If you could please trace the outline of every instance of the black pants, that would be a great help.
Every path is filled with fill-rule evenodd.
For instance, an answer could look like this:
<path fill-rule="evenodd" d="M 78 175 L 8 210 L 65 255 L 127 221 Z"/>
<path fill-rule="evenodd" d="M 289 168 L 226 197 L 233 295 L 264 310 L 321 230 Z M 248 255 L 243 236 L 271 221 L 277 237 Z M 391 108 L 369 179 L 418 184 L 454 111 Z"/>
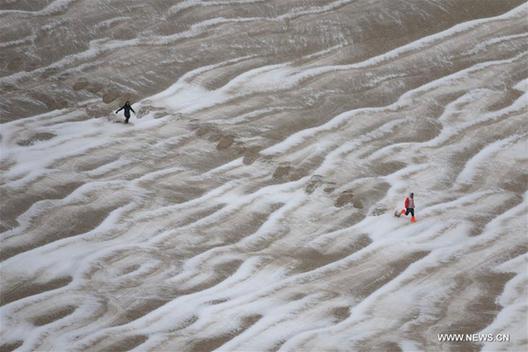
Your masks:
<path fill-rule="evenodd" d="M 408 215 L 410 213 L 414 218 L 414 208 L 406 208 L 405 216 L 406 215 Z"/>
<path fill-rule="evenodd" d="M 129 123 L 128 122 L 130 118 L 130 115 L 126 115 L 125 113 L 125 123 Z"/>

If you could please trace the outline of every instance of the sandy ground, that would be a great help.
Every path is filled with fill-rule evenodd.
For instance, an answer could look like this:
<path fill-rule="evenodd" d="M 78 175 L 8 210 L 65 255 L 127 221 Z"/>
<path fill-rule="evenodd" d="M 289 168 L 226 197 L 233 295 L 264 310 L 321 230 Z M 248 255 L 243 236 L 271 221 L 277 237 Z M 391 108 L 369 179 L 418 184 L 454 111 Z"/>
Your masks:
<path fill-rule="evenodd" d="M 528 132 L 528 5 L 522 1 L 477 0 L 411 1 L 259 1 L 165 1 L 41 0 L 0 2 L 0 197 L 1 351 L 498 351 L 523 351 L 528 347 L 526 289 L 528 281 L 527 240 Z M 511 334 L 509 342 L 438 342 L 437 333 Z M 416 193 L 418 223 L 392 216 L 410 190 Z M 137 112 L 127 127 L 113 111 L 129 98 Z"/>

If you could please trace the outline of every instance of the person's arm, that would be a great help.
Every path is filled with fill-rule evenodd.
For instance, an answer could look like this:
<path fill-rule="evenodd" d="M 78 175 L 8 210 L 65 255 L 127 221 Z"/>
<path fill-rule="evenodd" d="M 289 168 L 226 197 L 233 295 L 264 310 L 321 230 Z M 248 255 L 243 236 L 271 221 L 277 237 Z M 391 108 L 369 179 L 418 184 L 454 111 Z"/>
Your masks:
<path fill-rule="evenodd" d="M 131 107 L 133 106 L 130 106 L 130 110 L 135 114 L 136 114 L 133 108 Z"/>
<path fill-rule="evenodd" d="M 124 106 L 123 106 L 120 108 L 115 112 L 116 114 L 124 108 Z"/>

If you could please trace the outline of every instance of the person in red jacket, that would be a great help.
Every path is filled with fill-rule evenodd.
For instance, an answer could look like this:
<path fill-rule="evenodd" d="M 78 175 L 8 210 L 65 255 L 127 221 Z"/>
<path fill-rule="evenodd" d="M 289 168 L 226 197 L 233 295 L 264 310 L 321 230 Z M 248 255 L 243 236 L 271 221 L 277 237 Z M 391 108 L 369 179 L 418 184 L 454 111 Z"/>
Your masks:
<path fill-rule="evenodd" d="M 402 209 L 401 214 L 403 215 L 407 215 L 411 214 L 411 222 L 416 222 L 414 211 L 415 207 L 414 200 L 414 193 L 411 192 L 409 196 L 405 198 L 404 203 L 404 209 Z"/>

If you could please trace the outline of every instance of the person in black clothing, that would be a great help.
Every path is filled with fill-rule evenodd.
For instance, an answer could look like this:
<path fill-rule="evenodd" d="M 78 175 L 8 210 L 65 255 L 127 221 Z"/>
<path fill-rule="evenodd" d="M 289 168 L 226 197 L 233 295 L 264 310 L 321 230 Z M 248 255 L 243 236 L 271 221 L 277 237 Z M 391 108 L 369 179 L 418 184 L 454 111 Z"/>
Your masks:
<path fill-rule="evenodd" d="M 128 122 L 130 118 L 130 111 L 132 111 L 135 115 L 135 112 L 128 101 L 126 101 L 124 105 L 119 109 L 115 112 L 117 114 L 119 111 L 124 110 L 125 119 L 125 123 L 129 123 Z"/>

